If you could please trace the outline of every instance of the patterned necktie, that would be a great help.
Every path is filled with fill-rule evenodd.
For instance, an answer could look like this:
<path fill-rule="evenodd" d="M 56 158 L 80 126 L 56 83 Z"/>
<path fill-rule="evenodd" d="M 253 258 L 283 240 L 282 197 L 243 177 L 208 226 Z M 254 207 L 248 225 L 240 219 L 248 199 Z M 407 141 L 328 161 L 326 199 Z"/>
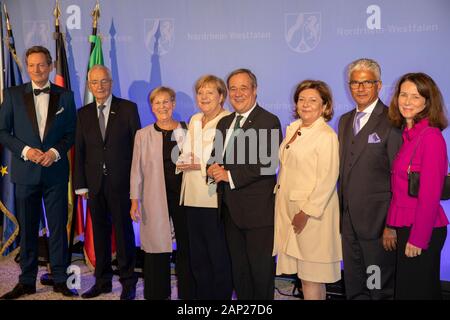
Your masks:
<path fill-rule="evenodd" d="M 362 118 L 367 113 L 363 112 L 357 112 L 355 118 L 355 120 L 353 126 L 353 132 L 355 136 L 357 135 L 361 128 L 361 124 L 360 122 Z"/>
<path fill-rule="evenodd" d="M 240 123 L 243 118 L 243 116 L 241 115 L 237 115 L 236 118 L 235 123 L 233 128 L 233 132 L 232 132 L 228 142 L 225 150 L 225 154 L 230 154 L 231 149 L 234 145 L 234 141 L 240 130 L 238 129 L 241 129 Z"/>
<path fill-rule="evenodd" d="M 103 111 L 106 106 L 104 105 L 99 105 L 98 107 L 99 111 L 99 115 L 98 117 L 99 121 L 99 125 L 103 141 L 105 140 L 105 132 L 106 130 L 105 119 Z"/>

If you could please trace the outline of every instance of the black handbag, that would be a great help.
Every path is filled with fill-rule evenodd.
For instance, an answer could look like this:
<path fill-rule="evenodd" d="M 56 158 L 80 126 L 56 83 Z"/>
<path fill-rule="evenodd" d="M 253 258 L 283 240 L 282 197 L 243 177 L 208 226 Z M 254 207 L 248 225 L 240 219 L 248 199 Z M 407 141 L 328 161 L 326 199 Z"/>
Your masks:
<path fill-rule="evenodd" d="M 410 169 L 417 147 L 423 134 L 422 133 L 415 147 L 409 163 L 407 171 L 408 175 L 408 192 L 409 196 L 417 198 L 418 196 L 420 184 L 420 172 L 412 172 Z M 448 173 L 444 179 L 444 183 L 441 195 L 441 200 L 446 200 L 450 199 L 450 176 Z"/>

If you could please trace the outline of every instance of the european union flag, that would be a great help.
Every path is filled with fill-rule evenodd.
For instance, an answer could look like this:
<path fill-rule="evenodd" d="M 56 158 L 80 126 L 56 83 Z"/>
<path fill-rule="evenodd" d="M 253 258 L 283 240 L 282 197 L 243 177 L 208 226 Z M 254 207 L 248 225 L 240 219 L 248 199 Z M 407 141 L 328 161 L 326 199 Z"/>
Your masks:
<path fill-rule="evenodd" d="M 3 221 L 3 231 L 1 235 L 0 255 L 5 255 L 9 253 L 18 246 L 19 225 L 15 215 L 14 196 L 14 185 L 10 180 L 10 172 L 11 154 L 9 150 L 3 146 L 0 145 L 0 211 L 4 214 Z M 17 56 L 12 33 L 12 31 L 9 27 L 6 39 L 7 54 L 6 77 L 6 83 L 1 83 L 1 90 L 13 86 L 21 85 L 23 82 L 19 64 L 19 60 Z M 1 41 L 1 51 L 2 55 L 1 59 L 3 68 L 3 41 Z M 1 34 L 3 39 L 3 30 L 2 23 L 0 23 L 1 29 Z M 0 17 L 2 21 L 4 20 Z"/>

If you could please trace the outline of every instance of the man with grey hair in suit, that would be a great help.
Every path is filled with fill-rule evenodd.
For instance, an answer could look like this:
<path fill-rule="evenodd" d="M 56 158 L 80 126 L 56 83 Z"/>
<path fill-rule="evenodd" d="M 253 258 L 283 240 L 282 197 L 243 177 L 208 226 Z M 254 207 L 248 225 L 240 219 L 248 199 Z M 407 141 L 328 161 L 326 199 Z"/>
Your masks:
<path fill-rule="evenodd" d="M 95 271 L 95 284 L 88 290 L 82 294 L 82 298 L 93 298 L 112 291 L 112 284 L 113 272 L 111 265 L 111 234 L 114 227 L 117 249 L 117 257 L 120 280 L 122 287 L 121 300 L 131 300 L 135 299 L 137 278 L 134 271 L 136 257 L 134 233 L 130 214 L 129 184 L 135 133 L 141 126 L 137 105 L 133 102 L 112 95 L 112 79 L 110 70 L 102 65 L 94 65 L 88 73 L 88 81 L 89 89 L 96 100 L 79 109 L 77 119 L 75 143 L 75 164 L 74 187 L 76 194 L 82 195 L 88 202 L 91 212 L 94 240 L 94 247 L 96 260 Z"/>
<path fill-rule="evenodd" d="M 392 162 L 402 142 L 401 132 L 390 125 L 388 118 L 388 109 L 378 97 L 382 85 L 380 67 L 376 61 L 369 59 L 358 59 L 350 64 L 348 68 L 349 89 L 357 107 L 340 117 L 338 133 L 340 148 L 340 170 L 339 193 L 341 212 L 341 227 L 343 248 L 344 276 L 347 299 L 392 299 L 394 292 L 395 262 L 395 230 L 386 228 L 385 222 L 391 197 L 390 174 Z"/>

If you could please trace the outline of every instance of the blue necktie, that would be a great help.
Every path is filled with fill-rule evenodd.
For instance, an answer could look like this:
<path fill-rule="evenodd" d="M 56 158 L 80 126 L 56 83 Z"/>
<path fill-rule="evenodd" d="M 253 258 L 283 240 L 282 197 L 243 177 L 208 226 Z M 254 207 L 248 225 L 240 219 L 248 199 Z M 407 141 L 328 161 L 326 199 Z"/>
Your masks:
<path fill-rule="evenodd" d="M 358 134 L 361 128 L 361 124 L 360 122 L 362 118 L 367 113 L 363 112 L 357 112 L 355 118 L 353 126 L 353 132 L 355 136 Z"/>

